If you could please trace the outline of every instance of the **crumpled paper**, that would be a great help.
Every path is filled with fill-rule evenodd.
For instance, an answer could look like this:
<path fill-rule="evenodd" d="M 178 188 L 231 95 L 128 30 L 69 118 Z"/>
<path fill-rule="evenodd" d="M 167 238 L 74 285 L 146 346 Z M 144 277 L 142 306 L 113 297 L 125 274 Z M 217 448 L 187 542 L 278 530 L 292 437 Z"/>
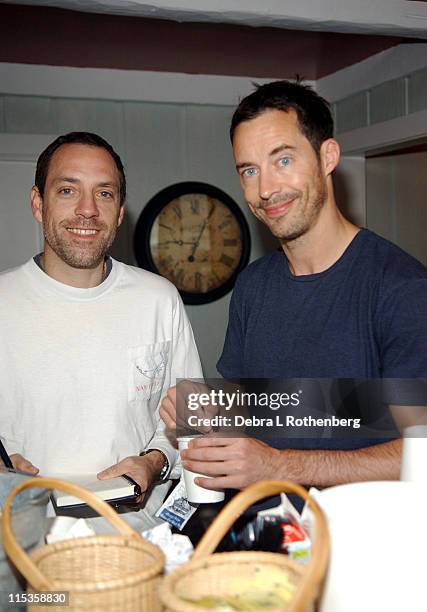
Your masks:
<path fill-rule="evenodd" d="M 188 561 L 193 552 L 193 547 L 189 538 L 182 534 L 173 534 L 169 523 L 163 523 L 149 530 L 142 532 L 143 537 L 160 548 L 165 556 L 166 562 L 165 571 L 168 573 Z"/>
<path fill-rule="evenodd" d="M 90 527 L 84 519 L 65 516 L 57 516 L 54 520 L 50 529 L 46 537 L 46 542 L 49 544 L 64 540 L 95 535 L 95 531 Z"/>

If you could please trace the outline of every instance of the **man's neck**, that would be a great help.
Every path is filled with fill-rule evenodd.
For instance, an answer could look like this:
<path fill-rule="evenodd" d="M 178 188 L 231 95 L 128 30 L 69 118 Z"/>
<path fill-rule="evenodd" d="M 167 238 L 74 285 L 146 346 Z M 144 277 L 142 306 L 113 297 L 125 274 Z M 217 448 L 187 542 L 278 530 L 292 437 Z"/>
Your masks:
<path fill-rule="evenodd" d="M 102 283 L 106 275 L 106 264 L 104 259 L 97 267 L 92 269 L 80 268 L 74 268 L 63 262 L 55 253 L 51 253 L 45 246 L 45 251 L 41 254 L 40 259 L 41 266 L 45 273 L 57 281 L 70 286 L 78 288 L 90 288 L 95 287 Z"/>
<path fill-rule="evenodd" d="M 291 273 L 297 276 L 320 273 L 331 267 L 342 255 L 360 229 L 346 219 L 335 205 L 327 206 L 322 210 L 316 223 L 307 233 L 292 241 L 282 243 L 282 247 L 288 259 Z"/>

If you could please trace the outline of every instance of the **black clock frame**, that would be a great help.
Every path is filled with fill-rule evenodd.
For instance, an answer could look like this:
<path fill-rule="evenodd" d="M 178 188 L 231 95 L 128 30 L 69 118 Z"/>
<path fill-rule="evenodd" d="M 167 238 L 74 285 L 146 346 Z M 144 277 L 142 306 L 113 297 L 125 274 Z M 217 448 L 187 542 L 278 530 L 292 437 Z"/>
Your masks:
<path fill-rule="evenodd" d="M 219 287 L 204 293 L 194 293 L 178 290 L 185 304 L 194 305 L 206 304 L 217 300 L 227 294 L 233 288 L 238 274 L 247 264 L 249 259 L 251 243 L 248 223 L 242 211 L 236 202 L 222 190 L 207 183 L 192 181 L 188 181 L 171 185 L 163 189 L 151 198 L 140 214 L 136 224 L 134 235 L 134 252 L 138 266 L 160 275 L 151 254 L 150 243 L 151 230 L 155 220 L 165 206 L 178 197 L 189 194 L 203 194 L 221 201 L 232 213 L 239 225 L 242 237 L 242 250 L 239 264 L 229 279 Z"/>

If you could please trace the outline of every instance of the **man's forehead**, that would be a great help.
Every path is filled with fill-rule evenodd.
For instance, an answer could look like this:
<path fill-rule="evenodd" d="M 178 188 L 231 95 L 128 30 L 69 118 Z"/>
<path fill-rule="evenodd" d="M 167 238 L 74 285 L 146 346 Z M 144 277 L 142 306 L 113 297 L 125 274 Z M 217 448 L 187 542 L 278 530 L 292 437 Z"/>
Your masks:
<path fill-rule="evenodd" d="M 115 176 L 118 178 L 118 170 L 114 160 L 109 152 L 104 148 L 93 145 L 74 143 L 65 143 L 58 148 L 53 154 L 50 160 L 48 174 L 55 173 L 65 167 L 70 167 L 77 171 L 85 172 L 87 170 L 91 170 L 99 168 L 109 172 L 113 171 Z"/>
<path fill-rule="evenodd" d="M 236 127 L 233 140 L 233 152 L 236 160 L 241 161 L 240 156 L 244 157 L 253 150 L 262 151 L 268 154 L 273 154 L 277 150 L 281 150 L 287 147 L 291 149 L 299 148 L 302 144 L 301 140 L 306 138 L 302 133 L 299 127 L 297 115 L 293 109 L 289 111 L 271 110 L 269 109 L 256 117 L 247 121 L 242 122 Z"/>
<path fill-rule="evenodd" d="M 287 130 L 301 132 L 299 128 L 298 117 L 294 109 L 290 109 L 286 111 L 275 109 L 266 109 L 253 118 L 242 122 L 237 125 L 235 131 L 235 136 L 233 140 L 233 145 L 236 139 L 250 133 L 259 131 L 268 133 L 270 132 Z"/>

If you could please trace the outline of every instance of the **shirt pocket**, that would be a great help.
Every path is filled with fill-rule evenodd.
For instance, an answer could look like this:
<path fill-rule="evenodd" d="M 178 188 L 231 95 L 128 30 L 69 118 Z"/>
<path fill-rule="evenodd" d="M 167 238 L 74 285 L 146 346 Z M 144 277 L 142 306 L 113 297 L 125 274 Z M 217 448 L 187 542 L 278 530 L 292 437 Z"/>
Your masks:
<path fill-rule="evenodd" d="M 134 347 L 128 349 L 128 401 L 133 402 L 143 400 L 147 400 L 162 390 L 164 383 L 169 357 L 170 345 L 170 341 Z"/>

